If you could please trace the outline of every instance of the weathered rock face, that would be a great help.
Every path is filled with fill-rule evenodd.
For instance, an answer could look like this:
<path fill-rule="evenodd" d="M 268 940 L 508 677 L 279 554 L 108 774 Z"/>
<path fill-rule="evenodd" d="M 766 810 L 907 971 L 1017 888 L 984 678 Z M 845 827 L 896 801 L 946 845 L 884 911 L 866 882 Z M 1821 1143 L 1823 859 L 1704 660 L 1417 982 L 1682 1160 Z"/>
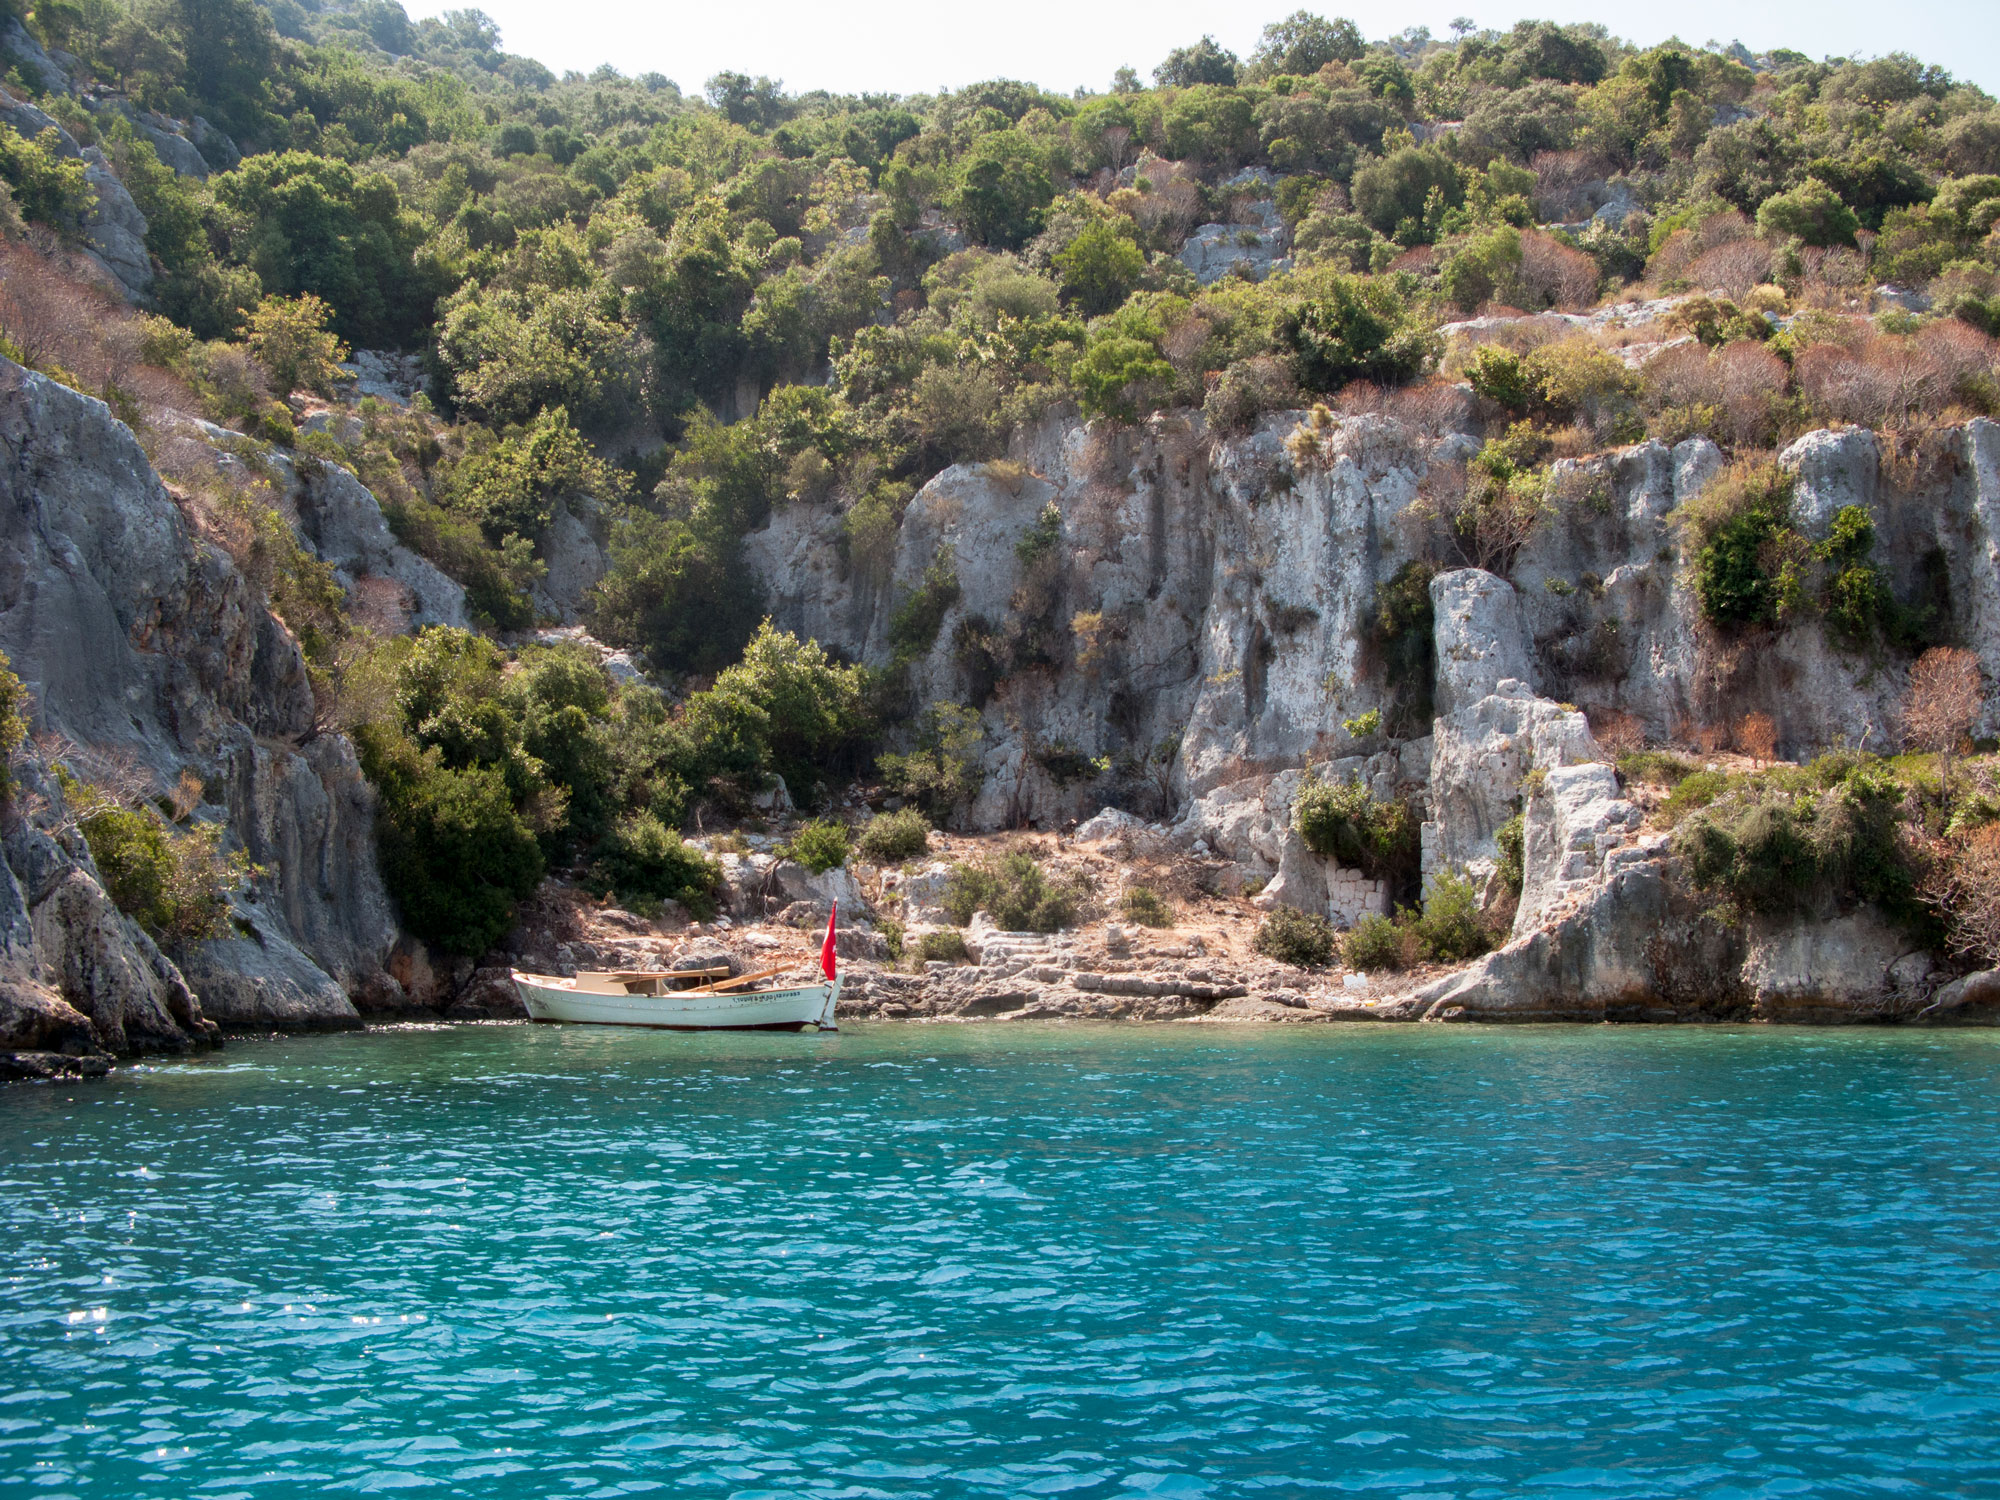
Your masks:
<path fill-rule="evenodd" d="M 81 153 L 87 164 L 86 175 L 96 200 L 85 221 L 84 237 L 96 259 L 115 279 L 129 301 L 141 301 L 150 291 L 154 278 L 150 256 L 145 244 L 148 222 L 97 147 L 93 146 Z"/>
<path fill-rule="evenodd" d="M 982 704 L 985 784 L 969 818 L 979 828 L 1092 813 L 1106 798 L 1105 786 L 1065 771 L 1079 756 L 1167 765 L 1167 791 L 1177 802 L 1257 774 L 1353 753 L 1340 721 L 1381 698 L 1381 670 L 1364 661 L 1363 637 L 1375 589 L 1399 561 L 1394 531 L 1424 465 L 1424 444 L 1388 421 L 1357 419 L 1325 466 L 1296 467 L 1282 440 L 1295 419 L 1278 418 L 1241 440 L 1215 444 L 1189 413 L 1159 417 L 1140 433 L 1054 422 L 1024 437 L 1008 463 L 956 467 L 935 478 L 910 504 L 893 558 L 872 572 L 838 563 L 839 514 L 831 508 L 783 508 L 746 546 L 777 622 L 877 665 L 890 661 L 889 621 L 940 558 L 948 559 L 959 589 L 934 642 L 908 665 L 918 697 Z M 1020 546 L 1051 503 L 1061 517 L 1060 535 L 1048 553 L 1024 557 Z"/>
<path fill-rule="evenodd" d="M 570 625 L 580 618 L 584 598 L 608 570 L 607 523 L 599 504 L 585 499 L 574 507 L 559 502 L 554 508 L 549 527 L 538 542 L 538 554 L 549 571 L 533 591 L 538 613 L 554 616 Z"/>
<path fill-rule="evenodd" d="M 1645 816 L 1637 805 L 1621 797 L 1616 772 L 1603 763 L 1581 763 L 1549 768 L 1526 802 L 1523 832 L 1523 883 L 1513 929 L 1518 937 L 1544 924 L 1562 907 L 1587 893 L 1604 868 L 1608 853 L 1638 839 Z"/>
<path fill-rule="evenodd" d="M 1376 587 L 1419 549 L 1408 507 L 1434 454 L 1465 439 L 1424 440 L 1387 417 L 1340 419 L 1319 463 L 1300 464 L 1282 440 L 1297 418 L 1280 415 L 1245 437 L 1220 441 L 1187 413 L 1156 417 L 1141 433 L 1055 421 L 1021 438 L 1009 462 L 947 470 L 911 503 L 893 558 L 843 566 L 833 508 L 784 508 L 747 545 L 778 622 L 880 666 L 891 659 L 890 619 L 942 559 L 959 591 L 934 642 L 908 665 L 917 697 L 982 704 L 984 788 L 967 819 L 974 828 L 1060 823 L 1135 789 L 1058 773 L 1096 756 L 1131 764 L 1171 756 L 1149 816 L 1175 815 L 1178 835 L 1271 875 L 1282 862 L 1295 773 L 1353 750 L 1341 721 L 1381 701 L 1388 687 L 1366 644 Z M 1509 582 L 1470 568 L 1438 575 L 1433 587 L 1438 663 L 1434 741 L 1396 747 L 1413 784 L 1430 784 L 1425 867 L 1491 868 L 1494 830 L 1519 809 L 1527 773 L 1602 759 L 1581 711 L 1628 716 L 1653 740 L 1758 711 L 1773 715 L 1785 750 L 1889 740 L 1903 686 L 1901 672 L 1836 650 L 1816 625 L 1731 641 L 1707 629 L 1688 583 L 1674 511 L 1717 476 L 1723 460 L 1713 444 L 1696 438 L 1671 449 L 1656 442 L 1557 468 L 1557 515 L 1522 548 Z M 1800 473 L 1800 523 L 1818 529 L 1845 503 L 1874 509 L 1882 557 L 1907 592 L 1925 566 L 1948 574 L 1955 630 L 2000 677 L 2000 425 L 1978 420 L 1957 434 L 1958 459 L 1905 496 L 1879 480 L 1874 440 L 1865 433 L 1813 433 L 1784 455 Z M 1061 518 L 1053 552 L 1027 562 L 1019 546 L 1050 505 Z"/>
<path fill-rule="evenodd" d="M 186 1044 L 222 1025 L 352 1024 L 350 997 L 380 973 L 396 932 L 373 857 L 371 798 L 345 739 L 314 733 L 312 696 L 295 642 L 255 597 L 226 555 L 196 538 L 129 431 L 99 402 L 0 361 L 0 643 L 33 696 L 33 730 L 73 743 L 164 790 L 190 770 L 202 781 L 207 810 L 264 872 L 240 898 L 238 936 L 188 952 L 178 970 L 105 901 L 85 852 L 36 829 L 65 827 L 60 790 L 44 780 L 26 797 L 7 851 L 31 912 L 38 972 L 88 1020 L 105 1051 Z"/>
<path fill-rule="evenodd" d="M 91 257 L 109 274 L 128 300 L 142 300 L 152 286 L 154 272 L 144 240 L 149 225 L 97 146 L 82 148 L 61 124 L 35 106 L 0 96 L 0 124 L 7 124 L 31 140 L 53 130 L 59 154 L 85 163 L 86 179 L 96 198 L 79 228 Z"/>
<path fill-rule="evenodd" d="M 390 590 L 401 628 L 414 630 L 433 625 L 465 626 L 468 622 L 463 588 L 434 565 L 397 541 L 375 497 L 350 471 L 336 464 L 319 463 L 301 480 L 285 464 L 285 495 L 302 540 L 333 569 L 350 596 L 371 586 Z"/>

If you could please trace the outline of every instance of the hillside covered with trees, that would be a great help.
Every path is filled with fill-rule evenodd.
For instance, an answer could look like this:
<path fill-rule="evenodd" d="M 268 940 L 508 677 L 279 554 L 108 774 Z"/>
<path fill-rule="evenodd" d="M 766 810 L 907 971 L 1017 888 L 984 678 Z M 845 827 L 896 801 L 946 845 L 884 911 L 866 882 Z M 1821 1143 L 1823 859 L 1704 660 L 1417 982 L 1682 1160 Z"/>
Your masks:
<path fill-rule="evenodd" d="M 1130 426 L 1168 409 L 1198 410 L 1210 433 L 1244 433 L 1269 412 L 1470 402 L 1487 439 L 1438 519 L 1457 564 L 1500 567 L 1547 516 L 1551 465 L 1646 439 L 1712 438 L 1743 472 L 1703 524 L 1703 599 L 1717 625 L 1738 629 L 1821 612 L 1846 639 L 1911 654 L 1945 643 L 1935 617 L 1869 570 L 1867 537 L 1793 567 L 1767 456 L 1810 429 L 1857 423 L 1905 454 L 1973 415 L 2000 415 L 2000 104 L 1939 66 L 1899 54 L 1860 60 L 1623 43 L 1603 26 L 1538 24 L 1368 40 L 1348 21 L 1294 13 L 1240 59 L 1204 37 L 1074 98 L 1004 79 L 946 93 L 845 98 L 728 72 L 688 94 L 660 73 L 561 75 L 510 53 L 476 10 L 413 23 L 394 0 L 3 0 L 0 319 L 9 355 L 103 398 L 143 433 L 156 409 L 192 414 L 240 433 L 244 451 L 350 467 L 380 499 L 398 537 L 463 586 L 481 632 L 379 633 L 254 493 L 184 481 L 305 649 L 329 723 L 353 731 L 383 804 L 383 867 L 413 929 L 477 954 L 551 864 L 600 886 L 702 906 L 713 872 L 674 836 L 699 807 L 743 808 L 777 772 L 808 807 L 842 777 L 883 776 L 941 822 L 966 800 L 965 712 L 771 627 L 742 540 L 789 504 L 837 505 L 843 570 L 879 568 L 921 486 L 954 464 L 1002 459 L 1014 434 L 1057 415 Z M 642 659 L 658 685 L 614 687 L 567 648 L 524 646 L 555 509 L 586 496 L 610 509 L 609 570 L 581 606 L 593 635 Z M 102 310 L 81 253 L 99 199 L 85 170 L 93 151 L 143 216 L 152 283 L 133 309 Z M 351 350 L 420 356 L 426 392 L 411 405 L 364 400 L 354 424 L 313 422 Z M 1529 315 L 1673 298 L 1643 358 L 1587 322 L 1537 324 Z M 896 610 L 898 651 L 928 649 L 958 585 L 946 558 Z M 966 649 L 1000 678 L 1071 652 L 1026 638 Z M 1484 315 L 1506 326 L 1482 341 L 1459 326 Z M 175 480 L 171 443 L 147 439 L 161 472 Z"/>

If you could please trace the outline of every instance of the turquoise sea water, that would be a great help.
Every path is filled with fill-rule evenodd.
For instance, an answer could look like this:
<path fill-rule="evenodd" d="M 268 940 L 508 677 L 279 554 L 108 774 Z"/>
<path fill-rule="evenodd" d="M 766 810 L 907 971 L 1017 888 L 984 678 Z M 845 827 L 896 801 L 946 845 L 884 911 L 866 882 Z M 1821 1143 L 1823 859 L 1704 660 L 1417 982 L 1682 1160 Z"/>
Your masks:
<path fill-rule="evenodd" d="M 649 1034 L 493 1025 L 237 1044 L 210 1061 L 123 1071 L 98 1084 L 0 1091 L 0 1493 L 224 1498 L 409 1490 L 468 1496 L 1397 1496 L 2000 1495 L 2000 1035 L 1699 1029 L 1045 1028 L 856 1026 L 838 1036 Z"/>

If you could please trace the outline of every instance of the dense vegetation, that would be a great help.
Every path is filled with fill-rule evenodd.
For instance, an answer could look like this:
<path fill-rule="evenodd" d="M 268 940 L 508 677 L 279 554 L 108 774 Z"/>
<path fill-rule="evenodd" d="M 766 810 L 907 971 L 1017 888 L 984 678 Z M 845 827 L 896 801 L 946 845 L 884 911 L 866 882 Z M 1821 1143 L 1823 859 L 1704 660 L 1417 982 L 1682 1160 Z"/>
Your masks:
<path fill-rule="evenodd" d="M 1006 79 L 909 97 L 786 93 L 774 80 L 725 72 L 691 95 L 658 74 L 556 74 L 505 51 L 476 10 L 413 23 L 394 0 L 0 0 L 71 76 L 66 93 L 23 58 L 0 57 L 6 85 L 105 156 L 147 218 L 155 304 L 136 341 L 87 366 L 20 234 L 44 250 L 80 235 L 93 192 L 54 134 L 0 129 L 4 349 L 98 392 L 138 422 L 149 401 L 191 406 L 256 440 L 358 471 L 405 540 L 462 582 L 484 627 L 523 630 L 559 509 L 607 508 L 612 569 L 588 601 L 592 630 L 692 689 L 683 700 L 612 683 L 581 657 L 443 633 L 379 641 L 268 507 L 210 492 L 216 530 L 267 587 L 383 794 L 385 868 L 414 928 L 469 953 L 503 931 L 512 902 L 553 862 L 623 895 L 703 906 L 714 876 L 676 837 L 696 806 L 741 810 L 775 773 L 810 808 L 831 782 L 872 770 L 938 823 L 977 792 L 971 709 L 912 703 L 897 670 L 933 645 L 958 584 L 948 555 L 894 611 L 895 668 L 872 674 L 768 629 L 741 544 L 777 507 L 814 501 L 841 511 L 845 569 L 875 588 L 917 487 L 952 462 L 999 458 L 1017 426 L 1059 411 L 1124 422 L 1183 405 L 1225 432 L 1293 407 L 1385 409 L 1435 431 L 1468 385 L 1494 440 L 1424 495 L 1436 554 L 1385 585 L 1368 645 L 1403 694 L 1348 721 L 1350 736 L 1419 732 L 1429 713 L 1429 567 L 1473 563 L 1505 572 L 1529 531 L 1564 502 L 1550 464 L 1642 436 L 1710 435 L 1744 462 L 1690 524 L 1690 567 L 1711 622 L 1740 631 L 1816 614 L 1850 646 L 1915 651 L 1935 640 L 1935 600 L 1892 595 L 1862 516 L 1809 543 L 1762 454 L 1810 424 L 1853 420 L 1910 437 L 2000 404 L 2000 107 L 1982 91 L 1901 53 L 1866 61 L 1619 41 L 1599 26 L 1542 23 L 1367 41 L 1351 23 L 1299 13 L 1270 27 L 1248 60 L 1204 40 L 1074 98 Z M 1475 347 L 1439 325 L 1487 308 L 1531 313 L 1682 291 L 1649 360 L 1528 318 Z M 350 347 L 421 353 L 431 392 L 408 413 L 365 402 L 357 429 L 303 432 L 305 397 L 329 392 Z M 1303 812 L 1312 846 L 1407 883 L 1414 820 L 1326 787 Z M 1255 242 L 1273 203 L 1290 257 L 1270 274 L 1199 283 L 1180 253 L 1199 225 Z M 1046 658 L 1039 637 L 969 628 L 953 649 L 980 682 Z M 1065 898 L 1000 867 L 973 873 L 1035 922 Z M 209 175 L 177 173 L 153 111 L 184 122 Z M 1301 464 L 1328 458 L 1324 410 L 1292 437 Z M 1870 302 L 1884 279 L 1929 298 L 1920 314 Z M 917 829 L 882 827 L 880 849 L 918 851 Z"/>

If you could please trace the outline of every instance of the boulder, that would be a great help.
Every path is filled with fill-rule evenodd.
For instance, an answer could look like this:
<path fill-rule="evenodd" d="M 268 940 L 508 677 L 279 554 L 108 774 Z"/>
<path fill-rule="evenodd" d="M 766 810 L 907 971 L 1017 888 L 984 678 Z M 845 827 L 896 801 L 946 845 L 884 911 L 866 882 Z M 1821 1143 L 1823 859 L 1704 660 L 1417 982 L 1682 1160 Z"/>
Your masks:
<path fill-rule="evenodd" d="M 792 860 L 783 860 L 776 865 L 772 877 L 778 892 L 784 900 L 816 903 L 823 912 L 837 903 L 841 911 L 855 918 L 871 915 L 872 909 L 850 868 L 843 866 L 815 874 Z"/>
<path fill-rule="evenodd" d="M 146 246 L 147 220 L 95 145 L 81 152 L 87 164 L 86 178 L 96 198 L 84 221 L 83 238 L 94 258 L 114 279 L 129 301 L 142 301 L 151 290 L 154 278 L 151 258 Z"/>
<path fill-rule="evenodd" d="M 189 121 L 188 135 L 213 171 L 224 172 L 231 170 L 241 162 L 242 155 L 232 138 L 198 114 Z"/>
<path fill-rule="evenodd" d="M 434 625 L 467 626 L 468 619 L 463 588 L 434 565 L 397 541 L 377 500 L 352 472 L 338 464 L 322 462 L 300 479 L 293 502 L 301 538 L 323 562 L 327 562 L 351 597 L 359 597 L 373 579 L 393 586 L 398 617 L 394 628 L 415 630 Z"/>
<path fill-rule="evenodd" d="M 167 117 L 150 112 L 134 112 L 132 117 L 135 128 L 153 147 L 160 160 L 181 176 L 205 180 L 210 174 L 209 164 L 192 141 L 188 139 L 178 124 Z"/>
<path fill-rule="evenodd" d="M 1549 768 L 1528 800 L 1523 817 L 1523 884 L 1512 930 L 1517 937 L 1536 928 L 1567 899 L 1577 895 L 1600 879 L 1607 854 L 1637 838 L 1644 821 L 1643 809 L 1620 797 L 1617 776 L 1610 766 L 1595 762 Z"/>
<path fill-rule="evenodd" d="M 1741 939 L 1690 911 L 1670 882 L 1666 852 L 1655 844 L 1615 850 L 1608 858 L 1604 875 L 1566 915 L 1516 939 L 1465 969 L 1418 990 L 1403 1007 L 1406 1014 L 1419 1019 L 1492 1021 L 1748 1019 L 1748 1000 L 1737 978 Z"/>
<path fill-rule="evenodd" d="M 2000 969 L 1991 969 L 1964 976 L 1940 987 L 1935 993 L 1929 1006 L 1918 1013 L 1915 1019 L 1932 1023 L 2000 1025 Z"/>
<path fill-rule="evenodd" d="M 1874 433 L 1864 428 L 1813 431 L 1795 441 L 1780 453 L 1778 462 L 1798 475 L 1792 502 L 1793 521 L 1811 538 L 1823 540 L 1835 514 L 1848 505 L 1873 510 L 1878 489 L 1880 453 Z"/>
<path fill-rule="evenodd" d="M 72 1007 L 88 1018 L 100 1050 L 121 1054 L 184 1050 L 194 1040 L 212 1038 L 215 1029 L 183 976 L 131 919 L 121 914 L 94 877 L 81 868 L 71 868 L 33 911 L 35 944 L 51 984 Z"/>
<path fill-rule="evenodd" d="M 200 999 L 203 1014 L 224 1030 L 347 1030 L 361 1025 L 359 1010 L 341 987 L 271 923 L 261 927 L 249 922 L 251 930 L 192 945 L 181 959 L 182 972 Z"/>

